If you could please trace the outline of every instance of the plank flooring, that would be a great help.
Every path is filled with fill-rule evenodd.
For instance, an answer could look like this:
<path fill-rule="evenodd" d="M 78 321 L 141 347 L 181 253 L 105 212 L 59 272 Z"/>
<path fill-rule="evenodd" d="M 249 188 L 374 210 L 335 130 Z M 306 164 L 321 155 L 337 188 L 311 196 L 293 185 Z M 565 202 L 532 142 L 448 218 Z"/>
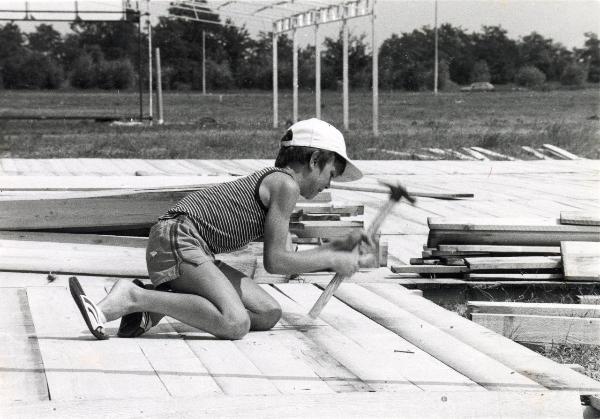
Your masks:
<path fill-rule="evenodd" d="M 574 412 L 581 412 L 578 395 L 600 392 L 599 383 L 523 348 L 515 343 L 451 313 L 400 286 L 464 286 L 463 277 L 428 278 L 413 274 L 393 274 L 388 267 L 357 273 L 350 284 L 344 284 L 316 321 L 305 316 L 322 291 L 312 283 L 326 284 L 332 274 L 314 273 L 295 279 L 296 283 L 273 283 L 285 279 L 265 273 L 261 263 L 255 264 L 255 279 L 264 278 L 262 287 L 282 305 L 283 319 L 269 332 L 252 332 L 240 341 L 223 341 L 169 318 L 141 338 L 97 341 L 91 337 L 67 289 L 69 272 L 76 273 L 91 299 L 100 300 L 116 276 L 145 278 L 144 239 L 74 235 L 69 238 L 51 233 L 1 231 L 0 240 L 0 336 L 10 336 L 9 351 L 0 354 L 0 417 L 38 416 L 43 417 L 92 416 L 131 417 L 152 414 L 185 417 L 190 415 L 271 417 L 340 415 L 357 417 L 402 415 L 406 417 L 480 416 L 530 417 L 534 414 L 572 417 Z M 534 161 L 357 161 L 366 176 L 355 185 L 372 188 L 378 180 L 399 181 L 411 190 L 432 193 L 473 193 L 475 198 L 452 200 L 419 198 L 415 206 L 400 203 L 382 227 L 382 239 L 388 243 L 388 266 L 408 264 L 410 258 L 420 257 L 428 235 L 427 217 L 457 217 L 470 219 L 517 217 L 559 219 L 561 211 L 600 209 L 598 161 Z M 36 194 L 47 200 L 55 194 L 115 193 L 115 199 L 127 188 L 185 187 L 230 179 L 272 164 L 271 160 L 11 159 L 0 159 L 0 199 Z M 333 203 L 363 203 L 365 214 L 350 218 L 368 225 L 387 196 L 379 193 L 332 189 Z M 106 328 L 114 336 L 119 322 L 111 322 Z M 48 270 L 61 272 L 48 282 Z M 14 271 L 28 263 L 27 273 Z M 487 278 L 482 284 L 494 284 L 497 278 Z"/>

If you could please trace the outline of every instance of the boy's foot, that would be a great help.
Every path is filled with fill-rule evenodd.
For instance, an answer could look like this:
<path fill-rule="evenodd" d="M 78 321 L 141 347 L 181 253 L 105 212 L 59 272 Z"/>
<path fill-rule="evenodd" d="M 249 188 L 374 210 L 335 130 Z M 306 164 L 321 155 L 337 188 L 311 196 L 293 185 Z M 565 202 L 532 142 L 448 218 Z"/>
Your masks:
<path fill-rule="evenodd" d="M 86 295 L 81 286 L 77 278 L 73 276 L 74 277 L 69 278 L 69 288 L 72 296 L 79 310 L 83 317 L 88 328 L 93 335 L 95 337 L 100 340 L 104 340 L 109 339 L 109 335 L 105 333 L 100 310 L 97 307 Z"/>
<path fill-rule="evenodd" d="M 149 330 L 154 324 L 150 312 L 137 312 L 126 315 L 122 317 L 118 331 L 117 336 L 125 338 L 131 338 L 138 337 Z M 148 289 L 155 289 L 152 285 L 145 286 L 138 278 L 132 281 L 137 286 Z"/>

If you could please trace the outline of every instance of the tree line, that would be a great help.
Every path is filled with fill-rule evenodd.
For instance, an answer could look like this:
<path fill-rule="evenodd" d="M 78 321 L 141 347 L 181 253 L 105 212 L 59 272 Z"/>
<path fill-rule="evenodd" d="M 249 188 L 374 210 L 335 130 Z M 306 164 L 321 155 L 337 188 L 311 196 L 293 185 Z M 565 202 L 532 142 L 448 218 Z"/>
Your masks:
<path fill-rule="evenodd" d="M 55 89 L 67 86 L 75 88 L 126 89 L 134 86 L 137 76 L 138 56 L 141 61 L 143 79 L 147 64 L 147 38 L 142 34 L 140 44 L 137 25 L 126 21 L 104 22 L 75 21 L 71 25 L 71 32 L 63 35 L 48 24 L 39 24 L 32 33 L 25 33 L 14 23 L 0 24 L 0 86 L 11 88 Z M 600 44 L 597 34 L 588 32 L 583 47 L 570 49 L 535 32 L 515 40 L 508 37 L 507 31 L 500 26 L 483 26 L 480 31 L 469 33 L 463 29 L 446 23 L 438 27 L 439 63 L 438 83 L 441 90 L 478 81 L 489 81 L 495 84 L 513 83 L 533 88 L 540 87 L 549 81 L 569 85 L 600 82 Z M 202 30 L 206 31 L 206 80 L 208 89 L 272 89 L 272 33 L 260 32 L 256 38 L 251 37 L 245 26 L 236 26 L 230 21 L 217 25 L 162 17 L 152 29 L 153 46 L 161 49 L 163 87 L 167 89 L 202 89 Z M 383 41 L 379 51 L 379 79 L 381 88 L 417 91 L 433 88 L 434 30 L 426 26 L 410 32 L 393 35 Z M 349 41 L 349 77 L 352 88 L 371 88 L 371 52 L 364 34 L 351 34 Z M 322 87 L 326 89 L 339 89 L 342 75 L 342 32 L 336 38 L 325 38 L 321 51 Z M 277 41 L 279 86 L 292 86 L 292 39 L 283 33 Z M 299 50 L 299 84 L 301 89 L 313 89 L 315 82 L 315 46 L 309 45 Z"/>

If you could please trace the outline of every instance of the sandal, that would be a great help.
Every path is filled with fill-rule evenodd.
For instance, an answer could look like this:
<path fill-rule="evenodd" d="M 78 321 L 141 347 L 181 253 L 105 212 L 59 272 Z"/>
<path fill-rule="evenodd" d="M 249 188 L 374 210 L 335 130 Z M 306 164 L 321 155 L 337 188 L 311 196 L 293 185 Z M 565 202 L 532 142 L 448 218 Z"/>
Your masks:
<path fill-rule="evenodd" d="M 117 336 L 124 338 L 134 338 L 140 336 L 149 330 L 154 326 L 149 312 L 137 312 L 126 315 L 122 317 L 118 331 Z M 153 289 L 154 287 L 150 285 L 146 287 L 138 278 L 132 281 L 137 286 L 148 289 Z"/>
<path fill-rule="evenodd" d="M 81 286 L 77 278 L 73 276 L 69 278 L 69 286 L 70 292 L 88 328 L 95 338 L 99 340 L 104 340 L 109 339 L 109 335 L 104 330 L 104 326 L 100 319 L 99 309 L 97 307 L 86 295 Z"/>

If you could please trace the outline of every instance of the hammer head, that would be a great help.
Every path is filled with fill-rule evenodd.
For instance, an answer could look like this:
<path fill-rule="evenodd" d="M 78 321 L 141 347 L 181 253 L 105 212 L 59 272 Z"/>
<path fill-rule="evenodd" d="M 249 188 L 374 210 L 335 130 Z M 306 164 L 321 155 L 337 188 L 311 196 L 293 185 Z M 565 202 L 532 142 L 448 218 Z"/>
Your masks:
<path fill-rule="evenodd" d="M 392 184 L 384 182 L 379 182 L 382 184 L 390 188 L 390 200 L 397 202 L 403 197 L 409 201 L 413 205 L 416 201 L 416 199 L 410 195 L 406 189 L 402 185 L 398 184 Z"/>

